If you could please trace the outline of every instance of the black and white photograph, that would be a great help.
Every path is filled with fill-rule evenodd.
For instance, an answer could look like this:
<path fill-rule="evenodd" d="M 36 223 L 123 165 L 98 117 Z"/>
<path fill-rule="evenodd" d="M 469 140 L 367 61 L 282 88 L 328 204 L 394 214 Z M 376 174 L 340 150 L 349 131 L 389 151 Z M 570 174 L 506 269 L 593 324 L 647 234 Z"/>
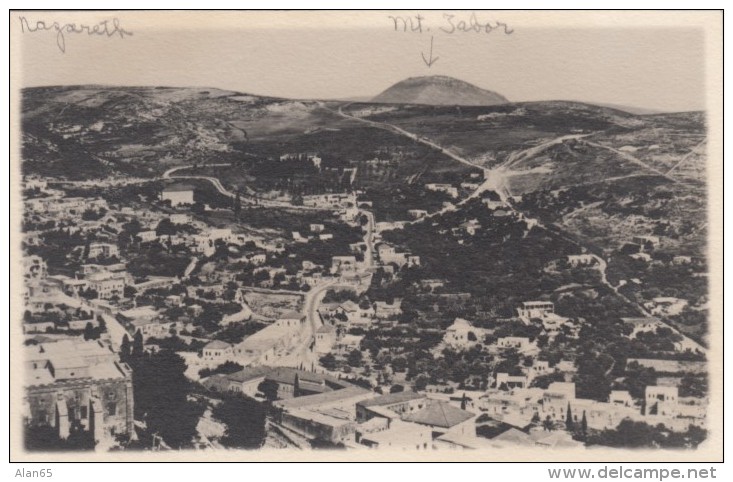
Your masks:
<path fill-rule="evenodd" d="M 331 460 L 585 460 L 722 460 L 722 110 L 722 11 L 382 11 L 11 11 L 11 229 L 10 396 L 11 460 Z"/>

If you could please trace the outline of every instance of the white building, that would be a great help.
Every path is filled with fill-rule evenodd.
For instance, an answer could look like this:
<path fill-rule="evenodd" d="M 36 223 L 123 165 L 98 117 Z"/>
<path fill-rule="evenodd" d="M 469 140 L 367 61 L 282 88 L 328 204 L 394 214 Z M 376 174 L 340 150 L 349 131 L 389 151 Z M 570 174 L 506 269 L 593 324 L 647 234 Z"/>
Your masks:
<path fill-rule="evenodd" d="M 174 184 L 164 189 L 161 194 L 161 199 L 164 201 L 170 201 L 172 206 L 187 205 L 194 204 L 194 190 L 191 186 L 179 184 Z"/>
<path fill-rule="evenodd" d="M 330 353 L 336 342 L 336 331 L 334 327 L 330 325 L 323 325 L 316 331 L 315 340 L 315 351 L 320 354 L 325 354 Z"/>
<path fill-rule="evenodd" d="M 88 257 L 91 258 L 96 258 L 100 256 L 106 257 L 119 256 L 119 250 L 117 245 L 109 243 L 91 243 L 90 245 Z"/>
<path fill-rule="evenodd" d="M 228 343 L 218 340 L 213 340 L 204 347 L 202 352 L 203 360 L 210 363 L 222 363 L 231 358 L 233 351 L 233 347 Z"/>
<path fill-rule="evenodd" d="M 652 415 L 672 417 L 678 415 L 678 391 L 677 387 L 671 386 L 647 386 L 645 390 L 646 415 Z"/>
<path fill-rule="evenodd" d="M 532 318 L 542 318 L 547 314 L 554 313 L 554 303 L 547 301 L 527 301 L 521 303 L 520 307 L 517 309 L 520 320 L 521 319 L 527 324 Z"/>
<path fill-rule="evenodd" d="M 476 335 L 476 330 L 467 320 L 460 318 L 456 318 L 453 324 L 447 328 L 443 340 L 446 345 L 457 348 L 467 348 L 476 343 L 478 339 Z M 469 333 L 473 333 L 473 342 L 469 338 Z"/>

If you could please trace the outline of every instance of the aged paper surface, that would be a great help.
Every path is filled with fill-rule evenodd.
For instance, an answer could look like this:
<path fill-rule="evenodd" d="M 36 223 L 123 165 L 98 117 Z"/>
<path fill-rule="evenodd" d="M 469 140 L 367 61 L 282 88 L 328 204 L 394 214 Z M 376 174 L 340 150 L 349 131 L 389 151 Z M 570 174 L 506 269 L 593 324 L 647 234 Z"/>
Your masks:
<path fill-rule="evenodd" d="M 722 13 L 709 11 L 209 12 L 15 12 L 11 13 L 11 273 L 11 327 L 11 461 L 387 461 L 722 461 Z"/>

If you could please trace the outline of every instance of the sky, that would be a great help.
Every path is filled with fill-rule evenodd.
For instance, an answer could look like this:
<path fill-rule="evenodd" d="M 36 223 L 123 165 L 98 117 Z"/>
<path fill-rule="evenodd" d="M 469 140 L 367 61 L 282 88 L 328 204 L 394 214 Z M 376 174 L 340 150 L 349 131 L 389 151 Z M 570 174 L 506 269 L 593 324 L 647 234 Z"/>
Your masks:
<path fill-rule="evenodd" d="M 283 12 L 256 13 L 244 12 L 217 14 L 153 12 L 98 12 L 94 14 L 67 12 L 17 14 L 11 21 L 11 31 L 20 59 L 13 67 L 23 86 L 83 84 L 214 87 L 254 94 L 306 99 L 369 97 L 410 76 L 447 75 L 502 94 L 511 101 L 570 100 L 670 111 L 704 110 L 705 106 L 705 30 L 694 21 L 664 17 L 664 11 L 646 17 L 600 16 L 555 16 L 541 12 L 477 12 L 475 18 L 483 25 L 504 21 L 513 32 L 508 36 L 503 30 L 459 32 L 458 23 L 463 20 L 470 26 L 470 12 L 362 12 L 358 14 Z M 38 21 L 93 25 L 114 18 L 132 35 L 91 36 L 64 32 L 65 52 L 60 51 L 55 30 L 35 30 Z M 420 31 L 403 32 L 389 16 L 423 16 Z M 434 63 L 429 67 L 422 57 L 429 59 L 432 39 Z M 21 26 L 20 15 L 28 22 Z"/>

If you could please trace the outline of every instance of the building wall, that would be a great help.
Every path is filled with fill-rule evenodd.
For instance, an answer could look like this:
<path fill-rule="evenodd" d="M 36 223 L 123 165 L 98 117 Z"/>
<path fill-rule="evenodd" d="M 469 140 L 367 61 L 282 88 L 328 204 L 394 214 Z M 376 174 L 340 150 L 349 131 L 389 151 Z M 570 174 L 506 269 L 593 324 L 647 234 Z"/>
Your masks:
<path fill-rule="evenodd" d="M 163 191 L 162 196 L 162 200 L 170 200 L 172 206 L 177 206 L 183 204 L 194 204 L 193 191 Z"/>
<path fill-rule="evenodd" d="M 283 412 L 281 421 L 282 425 L 295 431 L 309 438 L 335 443 L 342 441 L 355 432 L 356 424 L 353 422 L 345 422 L 342 424 L 335 425 L 328 424 L 302 417 L 291 413 Z"/>
<path fill-rule="evenodd" d="M 85 430 L 89 430 L 92 413 L 91 401 L 96 400 L 102 410 L 102 420 L 95 420 L 95 424 L 101 423 L 103 432 L 110 434 L 133 434 L 133 399 L 132 378 L 129 376 L 124 378 L 101 380 L 70 380 L 44 385 L 27 387 L 24 401 L 28 407 L 26 423 L 31 426 L 49 426 L 58 428 L 62 425 L 70 426 L 77 423 Z M 67 414 L 64 420 L 60 420 L 57 404 L 59 403 L 65 405 Z"/>

